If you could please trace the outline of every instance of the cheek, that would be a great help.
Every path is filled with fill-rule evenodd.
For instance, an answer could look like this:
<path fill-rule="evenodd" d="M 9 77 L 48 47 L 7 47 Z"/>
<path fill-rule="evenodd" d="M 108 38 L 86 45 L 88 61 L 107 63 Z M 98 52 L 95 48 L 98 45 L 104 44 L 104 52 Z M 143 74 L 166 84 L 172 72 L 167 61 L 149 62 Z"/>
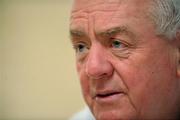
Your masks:
<path fill-rule="evenodd" d="M 82 65 L 80 63 L 76 62 L 76 69 L 78 73 L 79 76 L 80 74 L 80 72 L 82 68 Z"/>
<path fill-rule="evenodd" d="M 81 87 L 83 95 L 85 99 L 90 95 L 90 92 L 88 80 L 87 80 L 82 77 L 81 76 L 80 81 Z"/>
<path fill-rule="evenodd" d="M 153 60 L 150 61 L 146 59 L 142 59 L 141 61 L 137 61 L 137 58 L 135 62 L 124 61 L 120 63 L 116 63 L 116 69 L 119 75 L 122 79 L 124 84 L 125 84 L 128 89 L 128 96 L 131 101 L 137 109 L 138 111 L 142 111 L 146 112 L 151 111 L 151 112 L 156 109 L 157 110 L 165 109 L 165 108 L 167 101 L 172 102 L 174 101 L 169 98 L 173 98 L 174 93 L 177 93 L 177 82 L 175 77 L 175 69 L 171 66 L 169 61 L 163 61 L 167 59 L 168 58 L 163 58 L 163 60 L 159 60 L 162 62 L 158 62 L 157 60 L 153 62 Z"/>
<path fill-rule="evenodd" d="M 151 78 L 148 69 L 146 72 L 145 68 L 143 69 L 136 67 L 132 65 L 125 64 L 123 65 L 119 65 L 118 68 L 117 67 L 119 73 L 122 78 L 123 82 L 128 90 L 128 98 L 136 109 L 138 110 L 136 111 L 141 111 L 142 109 L 146 109 L 142 107 L 151 106 L 151 99 L 154 99 L 154 97 L 150 95 L 153 95 L 152 87 L 155 85 L 151 84 L 150 80 L 154 78 L 151 75 Z"/>
<path fill-rule="evenodd" d="M 87 98 L 85 97 L 89 96 L 90 92 L 89 87 L 89 81 L 87 76 L 86 75 L 85 70 L 82 64 L 81 63 L 77 63 L 76 66 L 78 74 L 80 81 L 82 92 L 84 97 Z"/>

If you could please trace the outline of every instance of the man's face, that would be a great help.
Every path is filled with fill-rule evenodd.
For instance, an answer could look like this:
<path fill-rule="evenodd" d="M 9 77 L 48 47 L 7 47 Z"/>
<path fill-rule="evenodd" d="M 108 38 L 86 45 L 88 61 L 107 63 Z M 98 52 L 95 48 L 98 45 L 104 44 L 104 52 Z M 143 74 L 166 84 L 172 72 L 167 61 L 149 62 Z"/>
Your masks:
<path fill-rule="evenodd" d="M 73 45 L 76 51 L 77 60 L 76 61 L 78 74 L 79 76 L 83 94 L 85 100 L 97 120 L 145 119 L 172 118 L 176 117 L 178 111 L 179 99 L 179 86 L 178 65 L 179 53 L 177 48 L 174 43 L 166 40 L 162 37 L 156 35 L 156 31 L 155 27 L 148 17 L 149 15 L 146 10 L 149 6 L 148 0 L 75 0 L 75 4 L 72 11 L 70 27 Z"/>

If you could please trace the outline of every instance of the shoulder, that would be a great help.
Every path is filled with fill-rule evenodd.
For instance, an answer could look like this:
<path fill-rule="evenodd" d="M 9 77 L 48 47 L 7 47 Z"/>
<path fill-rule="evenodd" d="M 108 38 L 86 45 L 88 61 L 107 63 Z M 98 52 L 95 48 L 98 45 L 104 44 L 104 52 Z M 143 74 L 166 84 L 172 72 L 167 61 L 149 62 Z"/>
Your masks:
<path fill-rule="evenodd" d="M 70 120 L 95 120 L 91 112 L 87 106 L 86 108 L 85 108 L 79 112 L 74 115 Z"/>

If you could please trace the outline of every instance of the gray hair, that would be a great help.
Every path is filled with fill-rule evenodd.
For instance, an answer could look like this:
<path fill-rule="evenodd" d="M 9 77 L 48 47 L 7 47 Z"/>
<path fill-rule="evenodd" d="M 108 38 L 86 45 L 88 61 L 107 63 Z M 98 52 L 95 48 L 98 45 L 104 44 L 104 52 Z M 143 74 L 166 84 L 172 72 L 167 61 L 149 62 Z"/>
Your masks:
<path fill-rule="evenodd" d="M 158 35 L 162 35 L 170 39 L 174 39 L 176 36 L 177 32 L 180 32 L 180 0 L 152 0 L 152 7 L 150 9 L 151 12 L 150 12 L 154 22 L 157 28 L 157 33 Z"/>

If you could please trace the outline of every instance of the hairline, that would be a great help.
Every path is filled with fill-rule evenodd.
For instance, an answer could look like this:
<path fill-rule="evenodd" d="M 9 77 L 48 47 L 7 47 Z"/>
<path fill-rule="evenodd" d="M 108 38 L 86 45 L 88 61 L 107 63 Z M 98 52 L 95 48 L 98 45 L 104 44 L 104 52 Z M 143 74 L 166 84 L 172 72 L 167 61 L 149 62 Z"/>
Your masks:
<path fill-rule="evenodd" d="M 177 33 L 180 29 L 180 20 L 178 21 L 176 20 L 180 19 L 178 16 L 180 13 L 180 9 L 174 4 L 178 1 L 176 0 L 151 0 L 150 6 L 148 11 L 150 15 L 150 17 L 149 17 L 155 26 L 156 30 L 156 34 L 159 36 L 162 36 L 168 38 L 170 40 L 172 40 L 176 38 L 176 35 Z M 177 11 L 177 15 L 176 13 Z"/>

